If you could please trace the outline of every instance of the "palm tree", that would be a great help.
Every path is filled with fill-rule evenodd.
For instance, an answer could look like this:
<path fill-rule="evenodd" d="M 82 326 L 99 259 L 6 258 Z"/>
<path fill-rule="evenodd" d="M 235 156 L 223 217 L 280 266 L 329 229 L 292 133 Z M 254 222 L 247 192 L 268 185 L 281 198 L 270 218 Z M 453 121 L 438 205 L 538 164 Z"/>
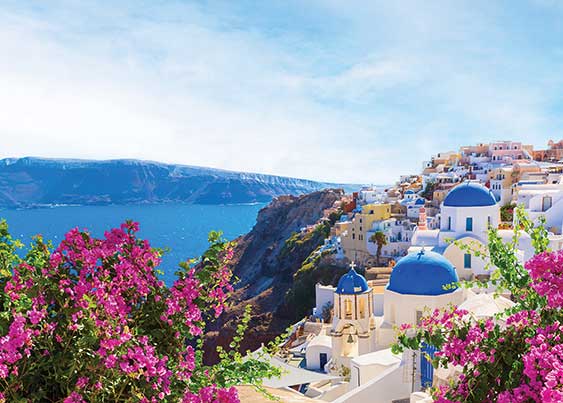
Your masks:
<path fill-rule="evenodd" d="M 387 239 L 385 235 L 382 231 L 377 231 L 369 238 L 370 242 L 377 244 L 376 259 L 378 267 L 380 264 L 380 260 L 382 249 L 383 246 L 387 245 Z"/>

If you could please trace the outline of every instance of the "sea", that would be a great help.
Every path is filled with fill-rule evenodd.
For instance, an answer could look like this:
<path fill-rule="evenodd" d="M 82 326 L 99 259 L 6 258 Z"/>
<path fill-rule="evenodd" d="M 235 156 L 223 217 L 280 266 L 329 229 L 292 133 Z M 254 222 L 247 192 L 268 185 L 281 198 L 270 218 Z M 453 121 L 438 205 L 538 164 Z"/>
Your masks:
<path fill-rule="evenodd" d="M 162 278 L 169 286 L 173 283 L 179 262 L 201 255 L 208 248 L 207 235 L 212 230 L 222 231 L 227 239 L 233 239 L 248 232 L 255 224 L 258 212 L 265 204 L 219 205 L 170 204 L 150 205 L 70 206 L 57 206 L 33 209 L 11 210 L 0 210 L 0 217 L 7 220 L 11 234 L 29 245 L 33 236 L 38 234 L 58 245 L 68 230 L 75 228 L 86 229 L 96 237 L 101 237 L 106 230 L 117 227 L 129 218 L 140 223 L 139 237 L 149 240 L 152 246 L 168 249 L 159 268 L 164 272 Z"/>

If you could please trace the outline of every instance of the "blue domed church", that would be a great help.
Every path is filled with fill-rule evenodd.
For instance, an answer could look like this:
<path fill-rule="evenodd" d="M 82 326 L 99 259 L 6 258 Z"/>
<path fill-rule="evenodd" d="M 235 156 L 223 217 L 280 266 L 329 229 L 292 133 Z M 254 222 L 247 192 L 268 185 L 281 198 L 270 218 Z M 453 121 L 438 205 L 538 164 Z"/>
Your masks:
<path fill-rule="evenodd" d="M 418 252 L 411 253 L 398 261 L 393 270 L 388 284 L 384 292 L 384 315 L 377 332 L 377 348 L 385 348 L 394 342 L 395 332 L 393 328 L 402 324 L 409 324 L 414 325 L 418 324 L 423 315 L 437 308 L 442 308 L 452 304 L 458 305 L 463 302 L 463 291 L 456 286 L 459 280 L 455 267 L 442 254 L 422 249 Z"/>
<path fill-rule="evenodd" d="M 487 232 L 489 228 L 498 228 L 500 220 L 500 208 L 491 190 L 478 183 L 472 182 L 464 182 L 454 188 L 448 193 L 440 207 L 439 222 L 439 229 L 426 229 L 418 228 L 413 235 L 412 242 L 409 252 L 417 252 L 423 248 L 436 252 L 444 256 L 455 268 L 460 279 L 470 279 L 476 276 L 488 274 L 486 261 L 461 248 L 451 241 L 465 245 L 471 249 L 485 251 L 487 242 Z"/>
<path fill-rule="evenodd" d="M 332 339 L 332 355 L 334 363 L 338 362 L 339 365 L 348 365 L 352 358 L 375 351 L 376 347 L 376 323 L 374 313 L 373 293 L 365 278 L 356 272 L 353 263 L 349 272 L 341 277 L 334 293 L 334 317 L 330 335 Z"/>

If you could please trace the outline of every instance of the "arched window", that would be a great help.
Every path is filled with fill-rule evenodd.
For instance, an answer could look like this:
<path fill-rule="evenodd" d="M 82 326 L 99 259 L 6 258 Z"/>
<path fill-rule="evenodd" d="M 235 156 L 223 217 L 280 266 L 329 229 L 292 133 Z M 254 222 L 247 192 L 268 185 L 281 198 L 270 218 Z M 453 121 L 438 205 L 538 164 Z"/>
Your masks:
<path fill-rule="evenodd" d="M 365 313 L 366 315 L 365 308 L 365 298 L 360 298 L 359 301 L 359 317 L 363 319 L 364 317 L 365 319 Z"/>

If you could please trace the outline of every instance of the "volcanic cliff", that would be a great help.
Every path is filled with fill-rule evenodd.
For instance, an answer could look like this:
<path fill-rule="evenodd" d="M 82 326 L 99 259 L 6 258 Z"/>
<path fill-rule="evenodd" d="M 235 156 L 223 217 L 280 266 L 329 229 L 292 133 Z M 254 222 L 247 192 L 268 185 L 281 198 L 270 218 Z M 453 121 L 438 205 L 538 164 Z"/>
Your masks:
<path fill-rule="evenodd" d="M 303 310 L 288 305 L 286 295 L 294 287 L 294 276 L 301 268 L 305 260 L 322 244 L 331 226 L 321 219 L 325 210 L 338 205 L 345 192 L 340 189 L 328 189 L 300 196 L 283 196 L 276 198 L 266 207 L 259 211 L 256 224 L 250 232 L 236 240 L 235 256 L 232 263 L 233 273 L 240 279 L 231 298 L 231 307 L 208 329 L 206 337 L 206 359 L 212 362 L 217 358 L 214 352 L 216 344 L 227 346 L 246 305 L 252 305 L 252 320 L 241 349 L 255 349 L 279 335 L 294 321 L 299 319 Z M 303 227 L 315 225 L 314 229 L 308 231 L 300 232 Z M 310 292 L 314 296 L 314 285 Z"/>

